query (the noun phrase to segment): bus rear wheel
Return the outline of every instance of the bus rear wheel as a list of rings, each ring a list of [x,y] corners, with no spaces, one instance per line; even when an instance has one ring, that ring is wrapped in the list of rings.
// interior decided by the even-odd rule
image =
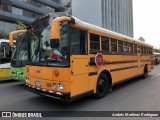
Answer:
[[[103,73],[101,74],[100,75],[97,81],[96,92],[94,96],[99,99],[105,97],[107,93],[108,87],[108,80],[107,76]]]
[[[146,79],[148,74],[148,70],[146,66],[144,68],[144,72],[142,76],[143,79]]]

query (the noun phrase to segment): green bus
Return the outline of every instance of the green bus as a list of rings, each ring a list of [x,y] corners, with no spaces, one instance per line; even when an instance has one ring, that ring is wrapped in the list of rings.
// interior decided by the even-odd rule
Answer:
[[[26,34],[26,30],[16,30],[18,31],[14,31],[10,33],[10,46],[11,46],[15,48],[14,52],[11,59],[11,79],[15,80],[19,80],[24,81],[26,80],[25,70],[25,66],[28,61],[28,42],[25,32]],[[16,40],[16,45],[14,46],[13,43],[13,39],[15,34],[19,34]]]

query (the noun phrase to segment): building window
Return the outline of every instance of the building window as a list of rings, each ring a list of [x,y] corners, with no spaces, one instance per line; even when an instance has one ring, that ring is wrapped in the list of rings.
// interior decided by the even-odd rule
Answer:
[[[19,15],[23,15],[23,10],[15,7],[12,7],[12,13]]]
[[[107,37],[101,37],[102,45],[102,50],[107,51],[109,51],[109,38]]]
[[[88,49],[86,48],[88,48],[87,37],[87,32],[86,31],[71,27],[70,26],[70,31],[71,45],[71,54],[87,54],[88,53]]]
[[[36,19],[37,17],[36,13],[31,12],[29,11],[23,10],[23,16],[24,16]]]
[[[93,50],[100,50],[100,36],[94,34],[90,34],[90,48],[91,52]]]

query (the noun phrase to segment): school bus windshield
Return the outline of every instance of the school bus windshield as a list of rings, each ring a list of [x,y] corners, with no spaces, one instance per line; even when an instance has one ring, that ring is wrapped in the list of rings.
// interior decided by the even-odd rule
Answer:
[[[30,51],[30,55],[29,56],[31,64],[37,64],[53,66],[65,65],[63,66],[69,65],[69,61],[68,42],[68,26],[66,25],[61,25],[60,29],[61,37],[59,41],[59,46],[56,48],[51,48],[50,41],[50,26],[47,26],[46,28],[32,32],[28,33],[28,38],[30,43],[29,47]]]

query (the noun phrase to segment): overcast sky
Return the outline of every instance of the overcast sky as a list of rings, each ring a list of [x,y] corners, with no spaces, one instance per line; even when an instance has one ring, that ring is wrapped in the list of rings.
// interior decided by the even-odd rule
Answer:
[[[151,44],[158,48],[160,48],[160,0],[133,0],[133,13],[134,31],[134,38],[138,39],[141,35],[146,41],[146,42]]]

